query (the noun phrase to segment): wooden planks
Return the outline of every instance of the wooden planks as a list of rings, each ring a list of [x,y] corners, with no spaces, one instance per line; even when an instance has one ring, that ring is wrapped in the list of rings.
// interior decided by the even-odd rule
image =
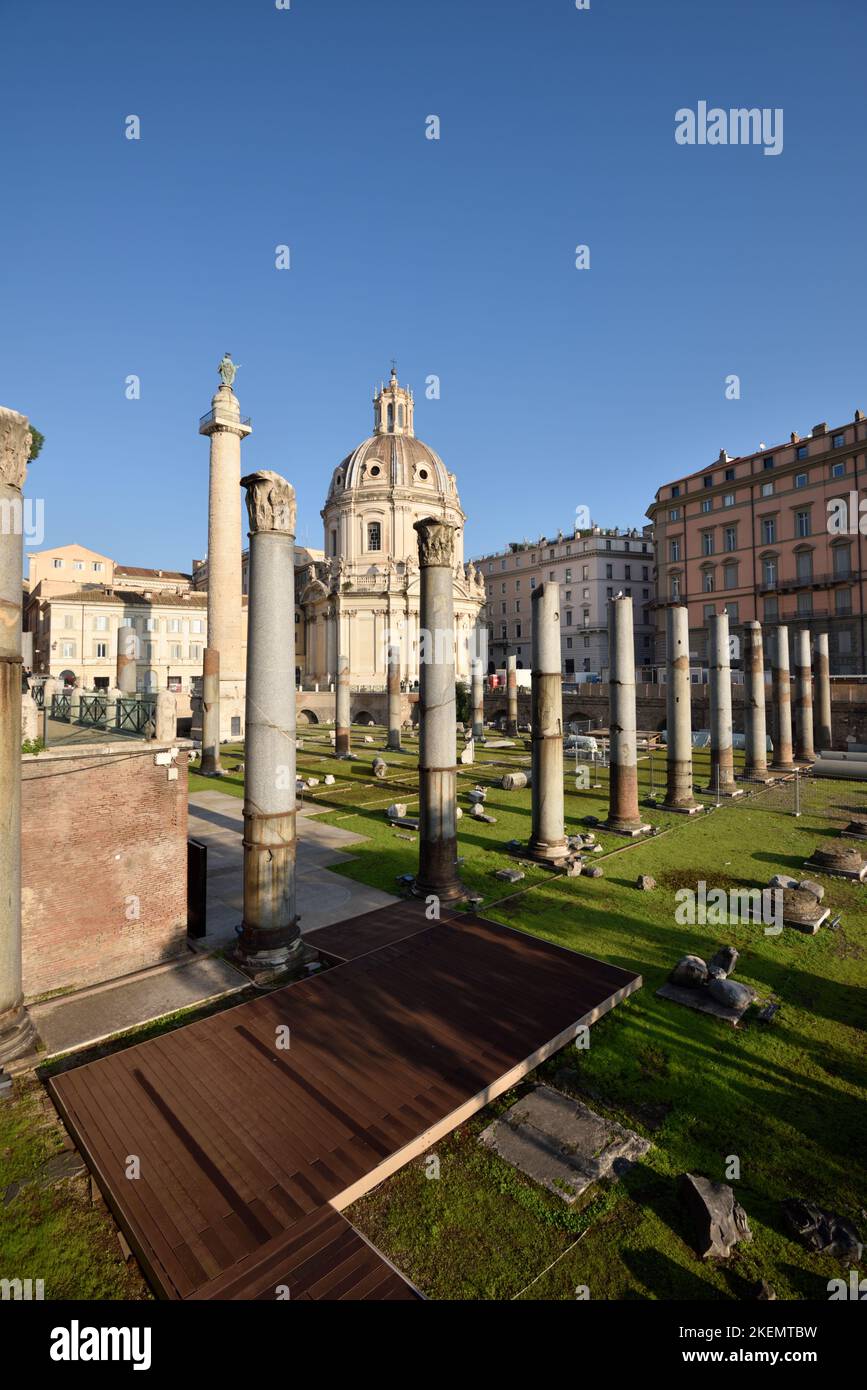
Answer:
[[[311,978],[52,1078],[49,1089],[156,1290],[168,1298],[273,1298],[279,1283],[301,1298],[400,1297],[399,1277],[337,1213],[504,1090],[642,983],[639,976],[482,919],[451,915],[430,924],[421,905],[400,903],[314,934],[331,934],[330,952],[346,962]]]

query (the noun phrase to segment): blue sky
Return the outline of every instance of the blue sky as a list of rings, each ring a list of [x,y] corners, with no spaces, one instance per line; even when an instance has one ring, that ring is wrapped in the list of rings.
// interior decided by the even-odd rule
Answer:
[[[236,388],[255,430],[244,446],[244,465],[281,471],[299,490],[299,540],[321,545],[320,510],[333,466],[371,429],[371,388],[396,356],[400,376],[416,389],[416,429],[457,474],[473,553],[569,525],[581,503],[603,524],[638,524],[659,483],[712,461],[722,446],[735,455],[867,407],[864,263],[867,5],[854,0],[592,0],[589,12],[562,0],[296,0],[283,12],[270,0],[151,0],[145,4],[0,1],[6,63],[0,95],[0,153],[2,157],[0,401],[27,412],[48,440],[27,487],[45,500],[46,546],[76,540],[126,563],[183,568],[206,548],[208,442],[195,432],[217,383],[216,363],[227,348],[241,365]],[[784,108],[784,152],[773,158],[754,147],[684,147],[674,143],[675,111],[698,104]],[[276,245],[291,246],[292,270],[274,269]],[[576,244],[590,245],[590,270],[574,269]],[[141,400],[124,399],[127,375],[141,377]],[[123,137],[128,114],[141,117],[141,140]],[[740,375],[741,399],[725,399],[727,374]],[[424,380],[439,375],[441,399],[425,400]],[[440,141],[424,138],[428,115],[440,116]]]

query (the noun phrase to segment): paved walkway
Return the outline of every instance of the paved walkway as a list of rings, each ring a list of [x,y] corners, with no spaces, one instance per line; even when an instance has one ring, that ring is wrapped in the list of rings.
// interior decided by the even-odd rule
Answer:
[[[304,806],[298,813],[297,909],[303,934],[396,902],[397,897],[328,871],[334,866],[346,862],[353,856],[346,851],[364,837],[317,820],[322,808]],[[234,941],[242,918],[243,900],[242,860],[243,800],[218,790],[193,792],[189,800],[189,836],[207,844],[207,935],[194,943],[197,949],[214,950]]]

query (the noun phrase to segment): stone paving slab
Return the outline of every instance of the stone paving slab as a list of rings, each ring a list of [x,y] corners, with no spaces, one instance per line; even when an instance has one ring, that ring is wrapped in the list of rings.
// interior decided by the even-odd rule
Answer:
[[[32,1005],[29,1010],[49,1057],[93,1044],[125,1030],[195,1005],[200,1005],[239,991],[249,985],[247,978],[225,960],[215,957],[184,956],[179,963],[145,972],[129,979]]]
[[[681,986],[667,982],[655,991],[657,996],[707,1014],[727,1022],[737,1027],[748,1010],[737,1010],[719,1003],[708,994],[706,989]]]
[[[567,1096],[541,1084],[516,1103],[482,1133],[479,1141],[531,1178],[571,1205],[591,1184],[602,1179],[620,1177],[651,1148],[650,1142],[614,1121],[602,1118],[574,1097]]]

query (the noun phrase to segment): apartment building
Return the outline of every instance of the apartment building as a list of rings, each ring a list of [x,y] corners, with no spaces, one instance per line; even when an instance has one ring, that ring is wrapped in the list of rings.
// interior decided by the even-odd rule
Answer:
[[[678,602],[688,607],[692,659],[705,665],[707,657],[707,617],[726,607],[733,632],[748,620],[828,632],[832,674],[859,674],[865,670],[864,536],[860,534],[856,513],[846,529],[828,529],[834,501],[866,495],[867,418],[859,409],[852,420],[831,428],[822,421],[804,438],[793,432],[787,442],[732,459],[724,450],[714,464],[661,486],[647,512],[653,527],[658,567],[655,613],[657,662],[665,659],[665,607]]]
[[[28,553],[28,573],[27,588],[31,597],[71,592],[78,587],[114,588],[141,591],[181,593],[191,588],[192,576],[186,573],[121,565],[108,556],[74,543],[67,545]]]
[[[486,581],[486,601],[478,620],[488,628],[489,670],[503,667],[507,656],[515,654],[518,667],[531,666],[532,592],[544,580],[560,584],[562,669],[566,678],[595,673],[604,677],[608,666],[608,600],[621,592],[633,596],[637,665],[652,663],[655,597],[652,528],[626,530],[596,527],[566,535],[511,543],[505,550],[479,558],[474,562]]]

